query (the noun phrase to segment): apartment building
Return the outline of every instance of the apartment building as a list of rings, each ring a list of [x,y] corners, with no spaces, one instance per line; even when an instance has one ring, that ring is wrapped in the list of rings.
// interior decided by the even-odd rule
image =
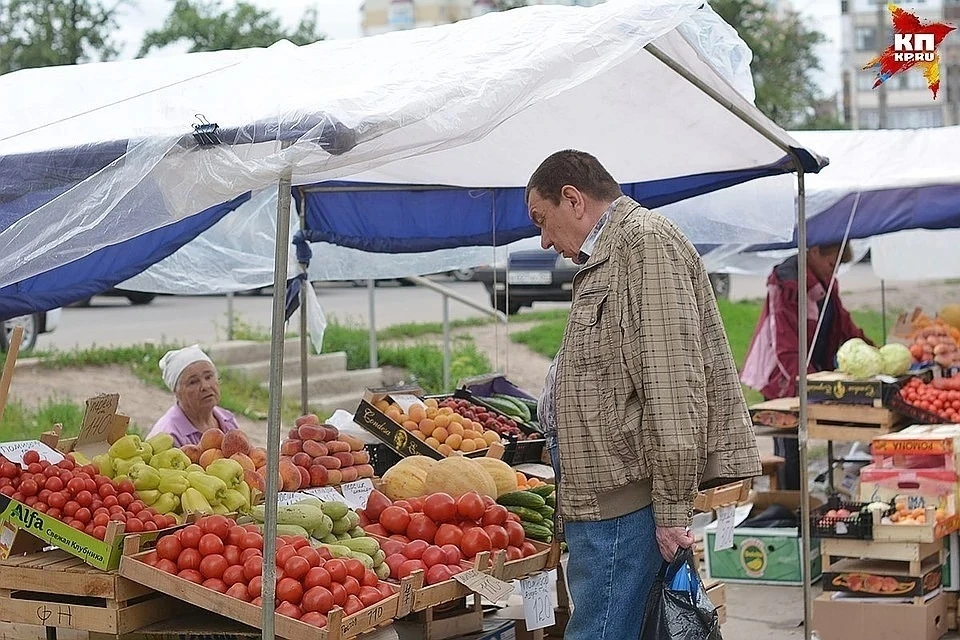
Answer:
[[[364,35],[373,35],[396,30],[408,29],[446,24],[478,16],[496,9],[494,0],[366,0],[361,8],[362,16],[362,27]],[[602,0],[529,0],[528,5],[545,4],[591,6],[604,2]]]
[[[914,69],[896,75],[874,90],[876,70],[862,70],[866,64],[893,41],[892,23],[886,0],[841,0],[841,54],[844,119],[855,129],[893,128],[920,128],[959,124],[958,111],[960,104],[960,36],[954,31],[941,46],[941,80],[940,91],[935,101],[920,70]],[[960,0],[900,0],[897,5],[916,14],[923,20],[960,24]]]

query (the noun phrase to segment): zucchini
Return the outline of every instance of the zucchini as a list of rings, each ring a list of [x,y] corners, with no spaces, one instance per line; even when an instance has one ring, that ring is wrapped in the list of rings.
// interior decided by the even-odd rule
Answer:
[[[530,491],[522,490],[506,493],[497,498],[497,502],[504,506],[508,506],[527,507],[532,509],[536,509],[545,505],[545,501],[543,497]]]
[[[543,484],[527,490],[538,495],[545,498],[555,493],[555,486],[550,484]]]
[[[532,523],[526,522],[521,522],[527,537],[536,540],[544,542],[548,542],[552,540],[552,532],[546,527]]]
[[[510,506],[506,506],[507,510],[520,516],[521,520],[538,524],[542,523],[544,519],[542,515],[537,511],[526,507]]]

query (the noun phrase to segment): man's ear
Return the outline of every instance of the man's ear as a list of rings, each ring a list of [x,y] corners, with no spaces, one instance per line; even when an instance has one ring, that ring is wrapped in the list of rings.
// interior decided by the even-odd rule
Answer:
[[[561,190],[561,198],[563,202],[569,204],[573,208],[575,217],[578,219],[582,217],[584,213],[584,201],[583,194],[575,187],[571,185],[564,185]]]

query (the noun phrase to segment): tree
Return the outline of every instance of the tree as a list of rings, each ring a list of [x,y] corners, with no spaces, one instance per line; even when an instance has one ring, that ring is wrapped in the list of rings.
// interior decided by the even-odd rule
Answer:
[[[97,60],[107,60],[116,56],[118,51],[111,37],[117,28],[116,14],[122,0],[107,5],[99,0],[0,0],[0,74],[25,68],[72,64]]]
[[[306,12],[293,32],[289,33],[284,30],[279,19],[270,10],[263,10],[246,2],[239,2],[230,10],[222,10],[219,1],[205,2],[201,0],[177,0],[161,29],[147,32],[137,56],[144,56],[152,49],[183,41],[193,42],[190,52],[248,48],[269,46],[280,40],[286,39],[296,44],[308,44],[325,38],[317,29],[317,14],[315,8]]]
[[[820,92],[811,74],[822,68],[814,48],[825,40],[823,34],[808,27],[796,12],[776,8],[763,0],[713,0],[710,5],[727,23],[734,27],[753,53],[751,67],[756,93],[755,105],[765,114],[783,127],[797,126],[811,118]]]

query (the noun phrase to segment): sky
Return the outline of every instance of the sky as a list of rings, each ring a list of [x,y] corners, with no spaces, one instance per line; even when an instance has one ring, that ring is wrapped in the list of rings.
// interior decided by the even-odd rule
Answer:
[[[360,14],[361,0],[246,0],[255,5],[272,11],[281,18],[285,26],[292,28],[308,8],[316,7],[321,30],[331,39],[361,37]],[[807,20],[809,25],[816,26],[828,39],[818,50],[823,71],[814,75],[825,96],[839,92],[840,31],[839,14],[840,0],[784,0],[791,3]],[[148,30],[160,28],[174,3],[173,0],[136,0],[132,5],[122,9],[118,20],[120,27],[117,37],[122,46],[121,57],[133,57],[138,50],[144,34]],[[221,0],[221,6],[226,7],[235,4],[235,0]],[[185,50],[171,47],[174,52]]]

